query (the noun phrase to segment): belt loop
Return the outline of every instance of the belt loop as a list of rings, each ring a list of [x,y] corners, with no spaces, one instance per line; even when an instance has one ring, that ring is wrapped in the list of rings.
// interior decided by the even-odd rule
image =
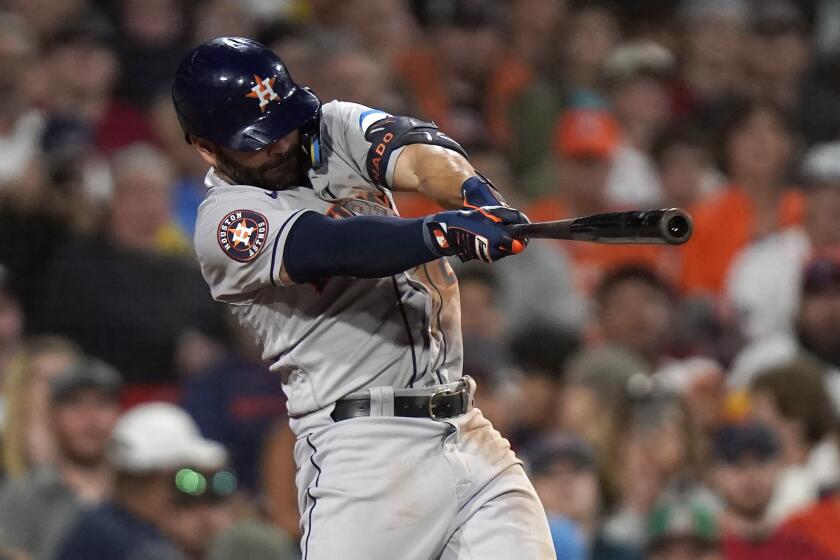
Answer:
[[[474,396],[476,391],[477,385],[475,381],[472,377],[468,375],[464,375],[462,379],[466,382],[467,387],[468,391],[468,397],[467,408],[474,408]]]
[[[370,416],[394,416],[394,391],[393,387],[373,387],[368,390],[370,397]]]

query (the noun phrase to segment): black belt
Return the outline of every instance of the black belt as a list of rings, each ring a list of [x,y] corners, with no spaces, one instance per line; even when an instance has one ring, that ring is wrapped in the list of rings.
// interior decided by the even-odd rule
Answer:
[[[455,389],[445,389],[429,395],[408,396],[402,395],[393,397],[394,405],[394,416],[407,417],[431,418],[435,420],[450,418],[466,413],[471,407],[468,384],[464,383],[462,387]],[[336,402],[335,407],[331,414],[332,419],[336,422],[353,418],[370,416],[371,406],[370,397],[343,398]]]

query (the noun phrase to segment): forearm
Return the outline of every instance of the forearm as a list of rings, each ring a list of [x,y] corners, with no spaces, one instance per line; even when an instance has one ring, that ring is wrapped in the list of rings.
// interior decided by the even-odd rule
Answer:
[[[430,247],[422,219],[410,219],[375,216],[358,216],[342,219],[333,219],[314,212],[308,212],[297,221],[286,242],[283,260],[284,281],[303,283],[339,276],[362,278],[382,278],[397,274],[439,257]]]
[[[462,185],[466,180],[475,175],[475,170],[466,158],[456,152],[439,146],[424,144],[413,144],[405,147],[399,155],[394,168],[394,177],[392,183],[392,190],[399,191],[418,192],[431,198],[444,208],[453,209],[461,208],[463,200]]]

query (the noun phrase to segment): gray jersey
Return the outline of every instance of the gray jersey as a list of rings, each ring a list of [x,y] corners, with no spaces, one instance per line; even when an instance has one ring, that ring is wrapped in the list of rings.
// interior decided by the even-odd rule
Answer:
[[[271,370],[281,375],[291,417],[296,418],[320,409],[353,392],[373,386],[416,387],[449,382],[461,377],[462,354],[457,280],[447,261],[441,259],[387,279],[333,278],[320,284],[284,285],[280,278],[285,242],[295,221],[308,209],[337,218],[361,214],[395,215],[396,211],[390,192],[374,185],[365,168],[370,144],[364,137],[365,129],[387,114],[352,103],[334,101],[323,105],[321,129],[321,165],[310,171],[311,184],[275,192],[249,186],[227,184],[211,169],[206,178],[207,196],[199,209],[194,243],[202,271],[215,299],[227,303],[242,327],[258,335],[265,359],[272,361]],[[397,158],[395,153],[385,177],[390,179]]]

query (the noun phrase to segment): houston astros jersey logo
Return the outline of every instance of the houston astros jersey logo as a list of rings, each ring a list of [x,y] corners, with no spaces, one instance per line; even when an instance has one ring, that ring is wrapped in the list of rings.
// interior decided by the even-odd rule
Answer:
[[[259,99],[259,105],[261,112],[265,112],[265,109],[269,102],[279,98],[278,94],[273,89],[273,85],[277,76],[263,79],[255,74],[254,77],[256,84],[246,96],[246,97]]]
[[[229,257],[241,262],[247,262],[255,258],[263,249],[268,232],[268,222],[262,214],[248,210],[237,210],[226,215],[219,224],[218,231],[218,241],[221,248]]]

